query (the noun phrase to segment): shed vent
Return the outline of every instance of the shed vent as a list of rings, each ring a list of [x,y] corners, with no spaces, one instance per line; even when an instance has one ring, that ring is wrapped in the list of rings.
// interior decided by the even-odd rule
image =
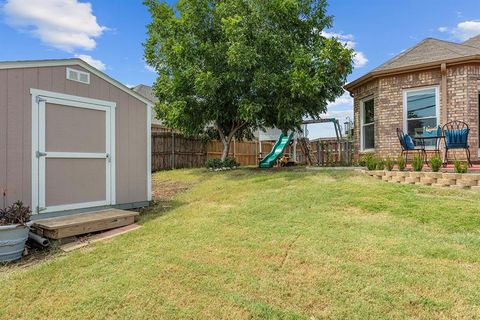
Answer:
[[[66,78],[69,80],[75,81],[87,84],[90,84],[90,73],[84,72],[79,70],[68,68],[66,68]]]

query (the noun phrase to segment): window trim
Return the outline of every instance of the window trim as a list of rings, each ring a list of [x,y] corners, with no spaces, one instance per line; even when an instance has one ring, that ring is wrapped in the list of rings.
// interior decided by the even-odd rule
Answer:
[[[374,142],[375,140],[375,97],[372,95],[365,97],[360,100],[360,146],[361,152],[374,152],[376,147],[372,148],[366,149],[364,147],[364,129],[365,125],[372,125],[373,123],[374,129]],[[374,121],[370,123],[365,124],[364,121],[364,113],[365,103],[369,101],[373,99],[374,107]]]
[[[434,118],[433,116],[418,118],[414,119],[431,119],[436,118],[437,126],[440,125],[440,96],[439,85],[435,85],[433,86],[429,86],[412,88],[404,89],[403,92],[403,131],[408,134],[408,130],[407,107],[407,97],[408,93],[423,91],[431,89],[435,89],[435,101],[436,107],[435,109],[436,115]],[[426,149],[435,149],[435,147],[431,146],[426,146]]]

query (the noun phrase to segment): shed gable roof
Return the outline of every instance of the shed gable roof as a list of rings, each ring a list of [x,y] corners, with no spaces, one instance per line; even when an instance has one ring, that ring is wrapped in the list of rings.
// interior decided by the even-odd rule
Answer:
[[[123,91],[148,105],[152,105],[154,103],[147,98],[129,88],[120,82],[116,80],[82,60],[77,58],[73,58],[69,59],[45,60],[14,61],[0,61],[0,69],[30,68],[41,67],[68,66],[80,66],[116,87]]]

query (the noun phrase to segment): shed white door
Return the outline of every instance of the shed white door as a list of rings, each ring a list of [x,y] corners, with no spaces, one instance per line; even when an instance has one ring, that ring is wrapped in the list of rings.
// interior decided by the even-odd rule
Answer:
[[[95,103],[83,98],[48,93],[39,95],[36,101],[38,112],[38,145],[34,156],[37,160],[38,170],[38,198],[37,213],[50,212],[109,205],[114,204],[114,160],[112,147],[114,138],[114,124],[113,117],[114,109],[110,106]]]

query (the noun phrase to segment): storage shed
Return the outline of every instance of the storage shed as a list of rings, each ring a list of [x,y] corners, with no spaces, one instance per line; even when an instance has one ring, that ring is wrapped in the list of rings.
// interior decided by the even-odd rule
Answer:
[[[6,190],[6,205],[19,200],[30,206],[36,218],[111,207],[127,209],[145,206],[151,199],[151,106],[152,102],[80,59],[0,62],[0,190]]]

